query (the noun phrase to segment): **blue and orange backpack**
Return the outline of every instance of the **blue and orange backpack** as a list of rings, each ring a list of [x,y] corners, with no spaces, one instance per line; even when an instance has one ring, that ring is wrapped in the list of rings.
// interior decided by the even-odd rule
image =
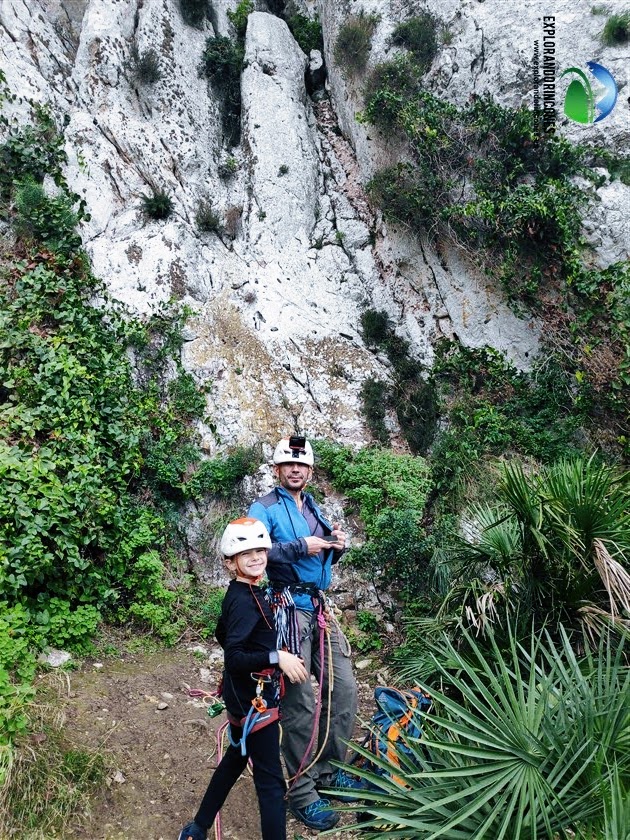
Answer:
[[[400,756],[409,758],[410,763],[414,763],[414,754],[406,742],[410,739],[419,739],[423,736],[420,725],[421,717],[416,712],[428,713],[432,702],[429,696],[417,688],[402,689],[386,686],[376,686],[374,696],[377,708],[369,723],[369,731],[361,745],[363,749],[380,759],[380,763],[373,762],[363,753],[356,753],[350,761],[356,767],[370,771],[381,776],[388,776],[401,786],[406,786],[401,774]],[[387,763],[387,770],[383,765],[383,761]]]

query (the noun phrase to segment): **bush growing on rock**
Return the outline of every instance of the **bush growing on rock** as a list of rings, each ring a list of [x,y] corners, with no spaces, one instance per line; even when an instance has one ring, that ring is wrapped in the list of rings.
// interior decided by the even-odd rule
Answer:
[[[237,205],[232,205],[226,210],[223,228],[227,236],[231,239],[235,239],[239,231],[240,227],[243,208]]]
[[[386,416],[387,397],[388,389],[387,383],[373,378],[368,378],[363,383],[360,394],[364,416],[365,416],[368,428],[374,439],[379,443],[386,446],[390,444],[390,436],[385,422]]]
[[[48,197],[42,185],[30,180],[17,185],[14,199],[17,216],[15,223],[19,232],[30,236],[52,249],[67,254],[77,250],[81,244],[81,240],[75,229],[79,218],[73,209],[71,199],[62,193],[56,197]]]
[[[219,177],[226,180],[230,178],[238,171],[239,167],[237,159],[233,156],[229,156],[226,160],[220,163],[217,170]]]
[[[628,43],[630,36],[630,10],[623,13],[611,15],[608,19],[604,27],[602,34],[602,39],[603,43],[609,46],[614,46]]]
[[[312,50],[318,50],[323,53],[323,37],[322,26],[318,17],[312,19],[300,14],[294,14],[287,19],[287,23],[293,36],[304,53],[308,56]]]
[[[424,13],[397,25],[391,37],[392,44],[406,48],[412,53],[416,61],[420,74],[426,73],[437,53],[438,46],[437,39],[437,27],[435,18],[430,13]]]
[[[207,15],[208,9],[208,0],[179,0],[179,6],[182,17],[185,23],[195,27],[200,28]]]
[[[131,56],[126,65],[131,77],[136,83],[150,85],[158,81],[162,76],[159,58],[157,51],[151,48],[139,53],[137,45],[133,44],[131,51]]]
[[[334,49],[334,55],[337,62],[351,76],[357,75],[365,69],[371,46],[371,40],[379,19],[373,15],[366,15],[362,11],[360,14],[349,17],[340,27]]]
[[[173,204],[172,200],[166,191],[158,188],[153,188],[151,195],[142,194],[142,208],[144,213],[149,217],[156,220],[164,220],[171,215],[173,208]]]
[[[221,225],[221,218],[219,214],[213,207],[213,205],[206,199],[199,201],[195,215],[195,222],[198,229],[204,232],[219,232]]]
[[[200,72],[209,78],[219,94],[223,97],[223,107],[222,120],[223,128],[231,145],[235,145],[238,141],[240,136],[241,98],[240,76],[243,64],[244,54],[244,48],[242,43],[221,35],[207,39],[201,65]]]
[[[228,18],[236,30],[237,36],[240,40],[244,39],[246,32],[249,14],[254,11],[254,3],[250,0],[240,0],[234,11],[228,10],[227,13]]]

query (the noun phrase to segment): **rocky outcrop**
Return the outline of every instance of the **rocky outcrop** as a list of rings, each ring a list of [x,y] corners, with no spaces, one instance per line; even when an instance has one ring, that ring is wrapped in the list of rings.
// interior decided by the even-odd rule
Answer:
[[[535,0],[519,4],[518,13],[498,0],[403,2],[396,0],[368,0],[360,4],[343,5],[331,0],[321,0],[319,6],[325,37],[325,52],[331,97],[341,128],[353,147],[364,181],[377,170],[395,162],[406,154],[394,138],[379,137],[376,130],[355,120],[363,105],[361,92],[366,75],[378,63],[392,59],[398,51],[389,40],[396,24],[422,12],[431,12],[442,26],[442,45],[424,80],[429,89],[460,107],[474,95],[488,94],[505,107],[533,106],[534,89],[532,61],[535,40],[543,43],[542,14],[547,14]],[[417,339],[418,330],[409,324],[408,309],[419,287],[442,332],[455,335],[467,346],[493,345],[523,369],[529,367],[539,348],[540,325],[533,319],[520,319],[508,308],[496,286],[474,267],[461,250],[448,241],[438,241],[439,252],[423,238],[392,225],[380,224],[379,257],[389,269],[389,286],[405,289],[398,295],[400,315],[405,299],[408,331]],[[622,46],[603,47],[600,35],[605,19],[596,15],[592,3],[561,0],[547,13],[554,16],[554,43],[558,77],[564,68],[591,60],[602,61],[623,86],[627,51]],[[604,171],[601,186],[582,185],[595,193],[584,233],[594,250],[593,260],[602,267],[630,256],[629,214],[630,188],[617,181],[612,184]],[[377,19],[366,71],[354,79],[335,64],[334,47],[341,24],[351,15],[361,12]],[[570,121],[562,114],[561,89],[558,85],[558,131],[576,143],[584,142],[617,150],[629,148],[630,130],[625,103],[619,105],[606,120],[586,127]]]
[[[359,393],[366,376],[389,377],[388,364],[365,349],[359,332],[360,315],[366,305],[387,310],[401,335],[410,339],[418,361],[429,366],[436,336],[456,334],[465,345],[494,345],[524,368],[537,352],[539,325],[513,315],[489,282],[449,242],[434,244],[418,232],[386,225],[366,198],[363,185],[372,172],[405,152],[355,121],[362,104],[359,84],[344,77],[334,60],[333,47],[343,17],[359,10],[380,15],[369,60],[372,65],[390,55],[389,36],[396,22],[421,7],[395,0],[367,0],[361,5],[309,0],[298,4],[305,13],[319,12],[324,28],[330,101],[308,97],[304,77],[310,59],[301,52],[283,20],[262,10],[250,15],[246,34],[240,145],[228,148],[221,127],[221,98],[198,69],[207,38],[217,33],[235,36],[226,12],[236,3],[213,2],[211,18],[197,28],[184,24],[176,0],[4,0],[0,9],[2,65],[11,89],[24,98],[5,107],[25,119],[29,99],[49,103],[64,132],[69,162],[66,173],[70,186],[85,199],[92,218],[81,231],[95,272],[132,308],[143,313],[174,297],[192,308],[184,352],[185,362],[201,383],[211,383],[203,445],[210,454],[219,446],[272,439],[293,427],[359,445],[368,438],[361,416]],[[540,10],[535,0],[521,4],[518,20],[499,0],[431,3],[427,4],[450,30],[450,40],[441,50],[426,78],[435,91],[461,104],[474,92],[489,91],[507,106],[521,103],[529,94],[527,69]],[[602,265],[627,252],[621,231],[629,189],[604,178],[587,234]],[[558,39],[560,61],[571,61],[572,51],[593,59],[602,54],[589,4],[558,1],[555,15],[581,41]],[[143,213],[143,196],[163,190],[173,202],[173,214],[161,222]],[[134,52],[156,51],[161,78],[147,83],[134,74]],[[620,107],[592,136],[628,142],[625,114]],[[199,229],[199,208],[211,209],[218,219],[215,231]],[[603,56],[611,70],[618,70],[623,55],[609,48]],[[577,139],[582,128],[562,125],[561,129]],[[590,25],[575,25],[579,13]]]

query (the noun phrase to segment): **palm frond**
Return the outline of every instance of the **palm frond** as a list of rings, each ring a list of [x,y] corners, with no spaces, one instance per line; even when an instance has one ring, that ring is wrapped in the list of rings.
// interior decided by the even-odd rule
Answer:
[[[423,739],[408,739],[399,759],[405,787],[377,780],[362,808],[375,819],[369,829],[371,837],[430,838],[483,838],[487,840],[538,840],[572,836],[586,838],[600,836],[606,820],[619,822],[619,805],[608,768],[614,766],[622,787],[630,781],[630,709],[626,709],[630,682],[623,640],[612,650],[605,643],[578,659],[565,632],[556,643],[550,635],[532,633],[526,648],[511,635],[504,659],[490,636],[490,652],[466,633],[466,655],[446,639],[434,643],[433,656],[441,677],[441,687],[421,685],[432,696],[435,711],[428,715],[417,713]],[[387,762],[381,759],[378,772],[387,772]]]
[[[611,616],[615,618],[624,612],[630,614],[630,575],[626,570],[609,552],[603,542],[599,539],[594,539],[594,564],[601,578],[609,598]]]

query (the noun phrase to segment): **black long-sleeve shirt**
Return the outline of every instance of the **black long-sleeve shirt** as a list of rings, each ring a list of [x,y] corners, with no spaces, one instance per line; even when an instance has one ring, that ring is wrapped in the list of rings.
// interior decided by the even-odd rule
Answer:
[[[224,651],[223,699],[230,714],[240,718],[246,715],[255,696],[257,681],[250,674],[268,669],[271,665],[270,654],[277,652],[277,638],[273,615],[260,587],[234,580],[230,583],[222,605],[222,610],[215,634]],[[264,687],[263,696],[269,707],[277,705],[274,686],[267,682]]]

